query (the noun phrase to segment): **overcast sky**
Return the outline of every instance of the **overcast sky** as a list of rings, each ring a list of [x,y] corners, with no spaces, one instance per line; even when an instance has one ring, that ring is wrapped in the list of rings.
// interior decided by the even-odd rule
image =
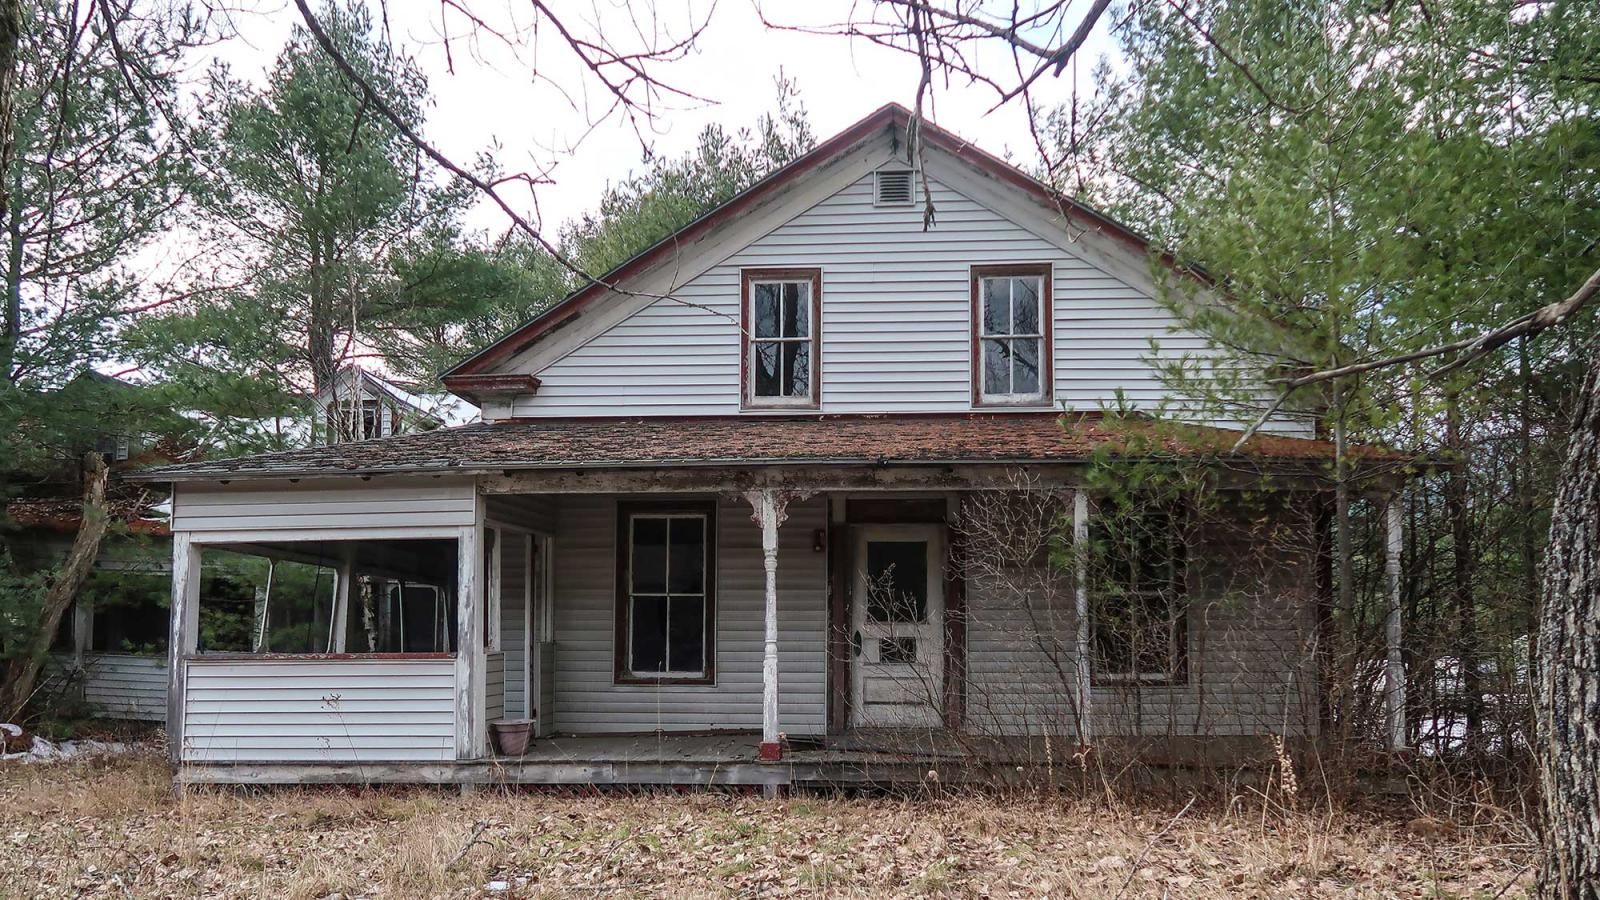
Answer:
[[[705,99],[667,98],[646,138],[658,154],[676,155],[691,147],[698,132],[710,122],[743,127],[774,107],[775,80],[781,71],[797,84],[818,140],[825,139],[890,100],[911,106],[919,73],[914,57],[858,39],[769,29],[761,19],[797,26],[825,25],[871,14],[871,0],[727,0],[655,0],[653,23],[621,0],[563,0],[553,5],[567,21],[601,26],[625,50],[642,44],[622,37],[641,29],[681,36],[692,22],[710,22],[687,57],[655,68],[657,78]],[[389,33],[428,73],[436,105],[429,115],[427,134],[451,158],[466,162],[482,149],[492,151],[506,171],[549,171],[554,183],[537,189],[538,211],[548,229],[594,206],[606,184],[640,165],[644,146],[627,121],[616,114],[596,125],[607,97],[548,30],[512,49],[490,38],[475,46],[460,33],[451,42],[452,72],[441,37],[441,3],[434,0],[388,0]],[[989,86],[938,85],[933,112],[938,123],[996,154],[1031,163],[1036,157],[1019,104],[988,113],[997,96]],[[266,0],[233,19],[238,34],[212,50],[241,76],[259,80],[300,18],[292,3]],[[1093,62],[1113,51],[1103,20],[1076,66],[1041,87],[1042,97],[1065,99],[1075,76],[1086,90]],[[523,5],[501,0],[475,0],[468,5],[508,32],[528,24]],[[472,224],[498,230],[507,224],[497,212],[479,208]],[[985,64],[1004,72],[1012,64],[997,42]],[[459,33],[465,21],[454,15],[448,21]],[[1059,42],[1059,37],[1042,35],[1039,42]]]

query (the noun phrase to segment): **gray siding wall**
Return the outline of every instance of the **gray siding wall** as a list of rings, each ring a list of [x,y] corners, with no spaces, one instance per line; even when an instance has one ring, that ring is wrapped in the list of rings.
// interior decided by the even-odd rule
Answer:
[[[404,660],[378,659],[200,659],[187,661],[182,760],[193,763],[261,762],[269,761],[316,762],[444,761],[454,758],[454,664],[452,659]]]
[[[521,718],[525,716],[525,678],[527,662],[526,636],[527,536],[519,532],[501,531],[501,539],[505,541],[501,562],[501,589],[502,595],[501,640],[504,689],[504,715]]]
[[[164,722],[166,715],[168,665],[167,658],[132,654],[85,653],[82,671],[74,671],[74,662],[70,654],[54,654],[49,663],[49,687],[60,686],[63,679],[76,679],[74,687],[92,712],[106,718]]]
[[[1280,507],[1266,510],[1221,512],[1195,531],[1198,539],[1189,549],[1188,683],[1174,686],[1096,686],[1092,693],[1092,725],[1096,736],[1132,735],[1161,736],[1307,735],[1317,733],[1315,666],[1312,652],[1315,629],[1315,557],[1305,511]],[[969,669],[967,715],[969,731],[1007,734],[1076,734],[1076,613],[1072,584],[1055,584],[1039,573],[1014,573],[987,580],[968,575]]]
[[[492,721],[506,717],[507,704],[507,677],[506,654],[497,652],[487,654],[486,663],[486,688],[485,707],[487,720]]]
[[[937,181],[931,183],[939,220],[924,232],[921,207],[874,207],[870,174],[746,246],[675,292],[683,302],[661,299],[542,370],[539,393],[518,399],[510,413],[519,416],[631,414],[738,414],[740,267],[821,267],[823,272],[822,401],[824,412],[936,412],[970,410],[970,265],[1006,262],[1051,262],[1054,269],[1056,398],[1076,408],[1096,408],[1123,389],[1130,400],[1148,406],[1166,394],[1148,361],[1152,338],[1159,338],[1164,355],[1206,351],[1203,338],[1176,330],[1177,322],[1150,294],[1054,246],[1012,221]]]
[[[475,487],[471,479],[385,479],[366,483],[354,479],[311,481],[292,484],[281,481],[199,486],[183,485],[175,492],[172,525],[174,531],[259,531],[472,525],[474,520]]]
[[[614,635],[616,498],[575,496],[561,498],[555,556],[554,722],[560,732],[588,733],[757,728],[761,725],[764,583],[760,536],[746,504],[726,499],[719,504],[715,685],[614,685],[612,648]],[[780,727],[789,734],[820,734],[826,730],[826,598],[825,555],[812,551],[812,531],[825,525],[825,503],[818,499],[789,505],[787,522],[779,529]]]

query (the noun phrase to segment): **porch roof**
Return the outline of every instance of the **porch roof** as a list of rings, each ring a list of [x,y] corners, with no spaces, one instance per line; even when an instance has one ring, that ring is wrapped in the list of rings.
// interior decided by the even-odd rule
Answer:
[[[1099,414],[1019,413],[992,414],[605,418],[521,420],[463,426],[413,434],[251,456],[162,466],[128,474],[141,481],[173,482],[238,477],[286,477],[434,473],[474,474],[539,469],[808,465],[907,465],[1081,463],[1102,446],[1140,457],[1218,456],[1243,461],[1313,464],[1333,458],[1333,445],[1329,441],[1258,433],[1235,455],[1231,449],[1241,433],[1230,429],[1139,420],[1108,421]],[[1404,454],[1358,446],[1351,453],[1370,462],[1406,460]]]

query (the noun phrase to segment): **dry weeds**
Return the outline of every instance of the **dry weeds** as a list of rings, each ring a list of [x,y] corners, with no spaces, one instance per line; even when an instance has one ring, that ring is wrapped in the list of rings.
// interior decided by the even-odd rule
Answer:
[[[1416,812],[1289,812],[1263,808],[1261,799],[1129,804],[1114,801],[1011,796],[908,800],[799,798],[777,801],[705,793],[589,796],[485,791],[470,797],[428,789],[201,790],[176,798],[159,758],[0,767],[0,896],[344,897],[818,895],[1142,897],[1517,897],[1527,895],[1529,850],[1505,824],[1416,826]]]

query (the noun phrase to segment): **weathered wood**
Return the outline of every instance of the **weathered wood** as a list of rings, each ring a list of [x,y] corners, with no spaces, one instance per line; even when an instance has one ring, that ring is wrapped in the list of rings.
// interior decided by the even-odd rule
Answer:
[[[455,659],[456,710],[455,745],[457,758],[463,760],[478,759],[487,755],[487,726],[484,713],[487,680],[482,610],[484,601],[483,580],[483,558],[480,527],[463,527],[458,532],[457,623],[457,651]]]
[[[1033,464],[884,465],[878,466],[808,463],[804,465],[740,467],[716,465],[678,467],[561,469],[508,471],[480,477],[479,490],[486,494],[712,493],[738,496],[752,490],[823,492],[868,491],[936,491],[1004,487],[1015,484],[1021,472],[1047,485],[1074,486],[1081,483],[1083,466],[1077,463]]]
[[[769,489],[746,493],[746,499],[753,508],[752,518],[761,529],[763,562],[765,576],[764,621],[762,743],[761,752],[763,759],[776,759],[781,756],[779,705],[778,613],[777,567],[778,547],[778,528],[786,518],[787,495]]]
[[[201,546],[185,533],[179,532],[173,535],[173,563],[169,629],[169,671],[167,729],[169,753],[174,764],[180,760],[184,741],[183,733],[186,667],[185,657],[195,652],[198,643],[201,566]]]

